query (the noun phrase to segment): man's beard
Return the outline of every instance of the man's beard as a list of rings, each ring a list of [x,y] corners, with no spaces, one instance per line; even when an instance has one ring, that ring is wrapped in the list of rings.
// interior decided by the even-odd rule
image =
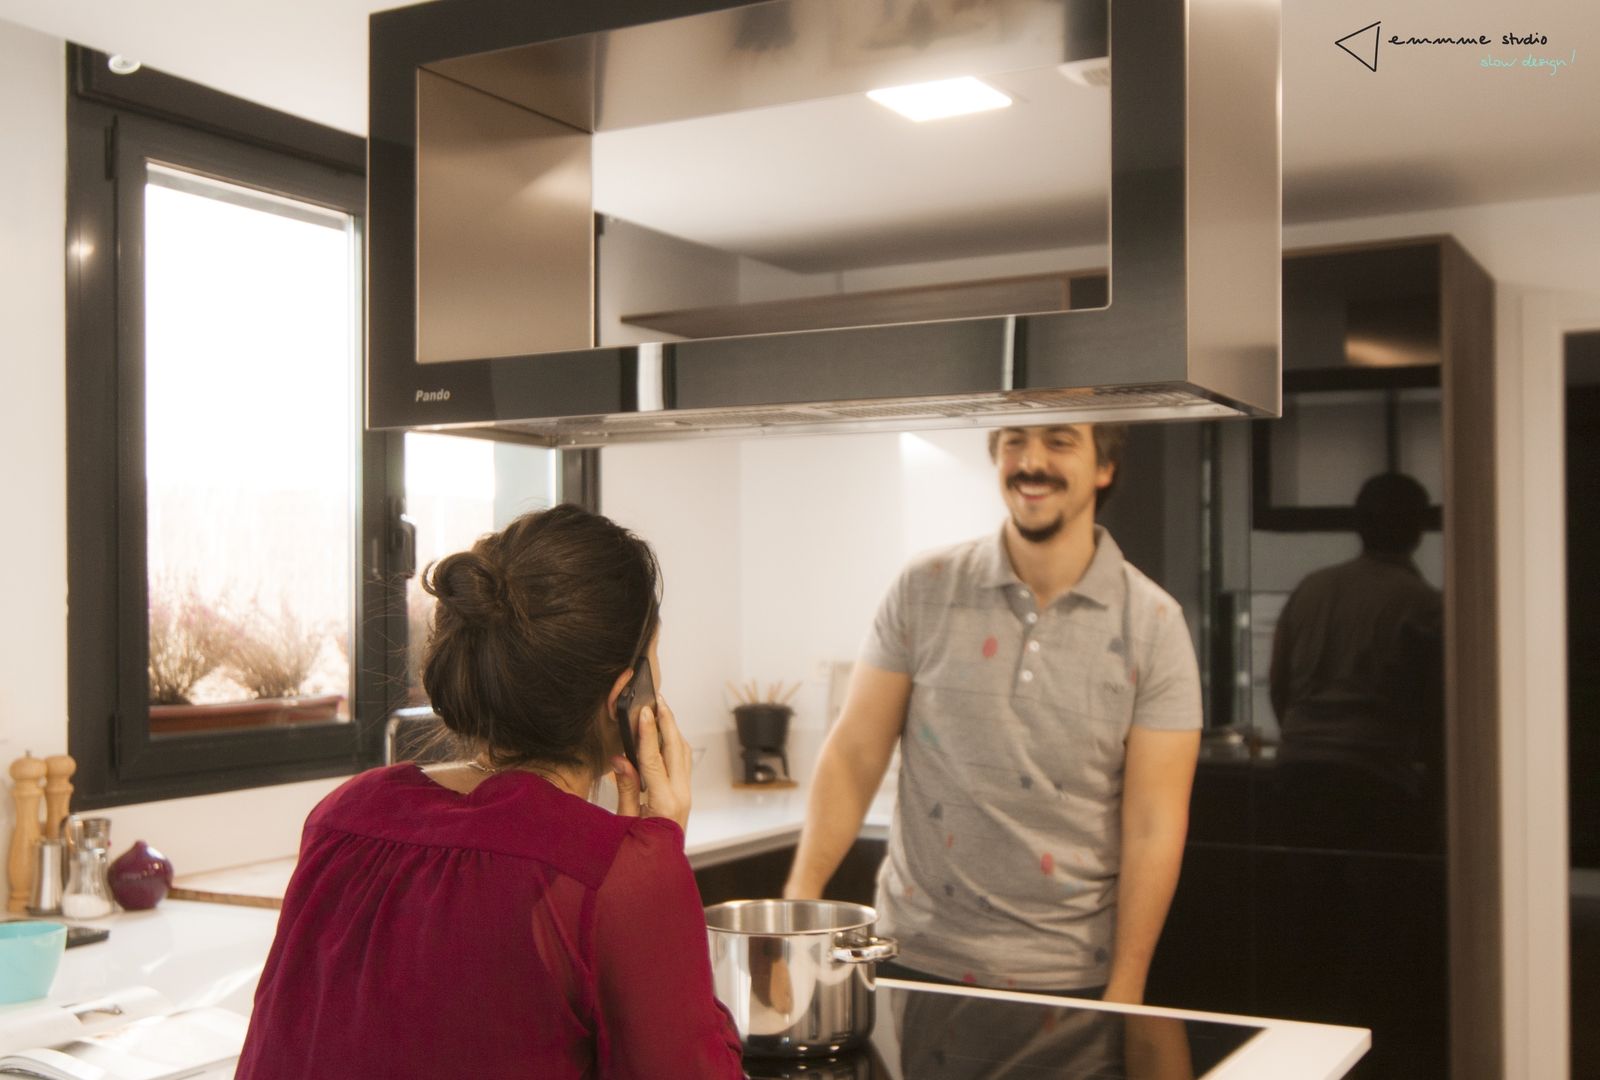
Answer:
[[[1034,528],[1025,527],[1013,513],[1013,524],[1022,538],[1032,543],[1039,544],[1047,542],[1059,533],[1065,524],[1065,514],[1059,515],[1052,523]],[[1065,484],[1058,478],[1040,473],[1019,473],[1009,478],[1008,485],[1013,491],[1020,491],[1020,486],[1024,484],[1048,485],[1060,490],[1065,488]]]
[[[1030,528],[1023,525],[1013,515],[1013,524],[1019,535],[1026,541],[1037,544],[1046,543],[1058,534],[1065,525],[1065,515],[1061,514],[1053,522],[1036,528]]]

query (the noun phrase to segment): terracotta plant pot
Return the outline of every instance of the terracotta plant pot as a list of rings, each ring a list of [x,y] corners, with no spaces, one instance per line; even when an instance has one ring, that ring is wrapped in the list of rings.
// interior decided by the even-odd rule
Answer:
[[[151,734],[171,734],[246,728],[254,728],[330,722],[337,720],[340,706],[345,700],[344,695],[333,694],[310,697],[256,699],[237,702],[191,705],[150,705],[149,720]]]

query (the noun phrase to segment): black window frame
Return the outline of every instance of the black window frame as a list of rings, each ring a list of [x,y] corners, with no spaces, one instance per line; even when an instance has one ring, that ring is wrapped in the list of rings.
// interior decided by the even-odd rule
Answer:
[[[143,220],[144,163],[150,159],[352,213],[365,226],[365,140],[148,69],[124,76],[110,74],[104,54],[69,45],[67,234],[68,668],[69,749],[77,762],[75,808],[85,809],[346,775],[381,761],[383,720],[403,699],[406,631],[404,598],[407,546],[399,526],[403,505],[403,443],[400,434],[360,430],[355,484],[357,548],[351,658],[354,696],[349,723],[150,736],[147,704],[148,586],[144,459]],[[284,434],[292,438],[296,418],[284,417]]]

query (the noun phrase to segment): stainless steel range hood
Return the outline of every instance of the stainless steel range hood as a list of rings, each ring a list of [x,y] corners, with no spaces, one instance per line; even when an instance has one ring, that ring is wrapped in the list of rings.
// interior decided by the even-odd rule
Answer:
[[[464,430],[570,447],[713,434],[1267,415],[1279,412],[1279,9],[1276,0],[1159,0],[1107,8],[1103,0],[781,0],[728,6],[697,0],[621,0],[535,6],[459,0],[374,15],[368,400],[370,426]],[[867,101],[865,91],[975,75],[1013,100],[997,113],[912,124]]]

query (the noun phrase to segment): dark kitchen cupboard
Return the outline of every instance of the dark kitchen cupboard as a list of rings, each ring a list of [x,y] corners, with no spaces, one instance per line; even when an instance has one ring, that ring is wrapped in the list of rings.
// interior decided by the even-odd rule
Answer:
[[[1210,595],[1208,715],[1245,728],[1233,743],[1207,738],[1196,780],[1182,881],[1152,970],[1150,1003],[1372,1027],[1374,1047],[1352,1076],[1408,1078],[1495,1075],[1498,1056],[1498,884],[1493,541],[1492,282],[1450,238],[1425,239],[1287,254],[1284,273],[1284,419],[1254,423],[1248,465],[1227,442],[1213,456],[1213,473],[1250,475],[1252,521],[1224,514],[1213,536],[1212,555],[1244,543],[1249,549],[1247,594]],[[1419,474],[1431,502],[1418,561],[1443,592],[1441,626],[1433,648],[1406,657],[1419,674],[1414,709],[1419,734],[1402,798],[1389,783],[1336,766],[1285,768],[1267,682],[1275,615],[1306,572],[1356,555],[1354,495],[1363,474],[1399,469]],[[1211,580],[1226,583],[1226,570],[1218,565]]]
[[[777,849],[697,868],[695,876],[703,904],[707,906],[731,900],[773,898],[780,897],[796,850],[793,844]],[[864,837],[858,838],[825,889],[824,898],[872,905],[877,870],[885,854],[886,840]]]

